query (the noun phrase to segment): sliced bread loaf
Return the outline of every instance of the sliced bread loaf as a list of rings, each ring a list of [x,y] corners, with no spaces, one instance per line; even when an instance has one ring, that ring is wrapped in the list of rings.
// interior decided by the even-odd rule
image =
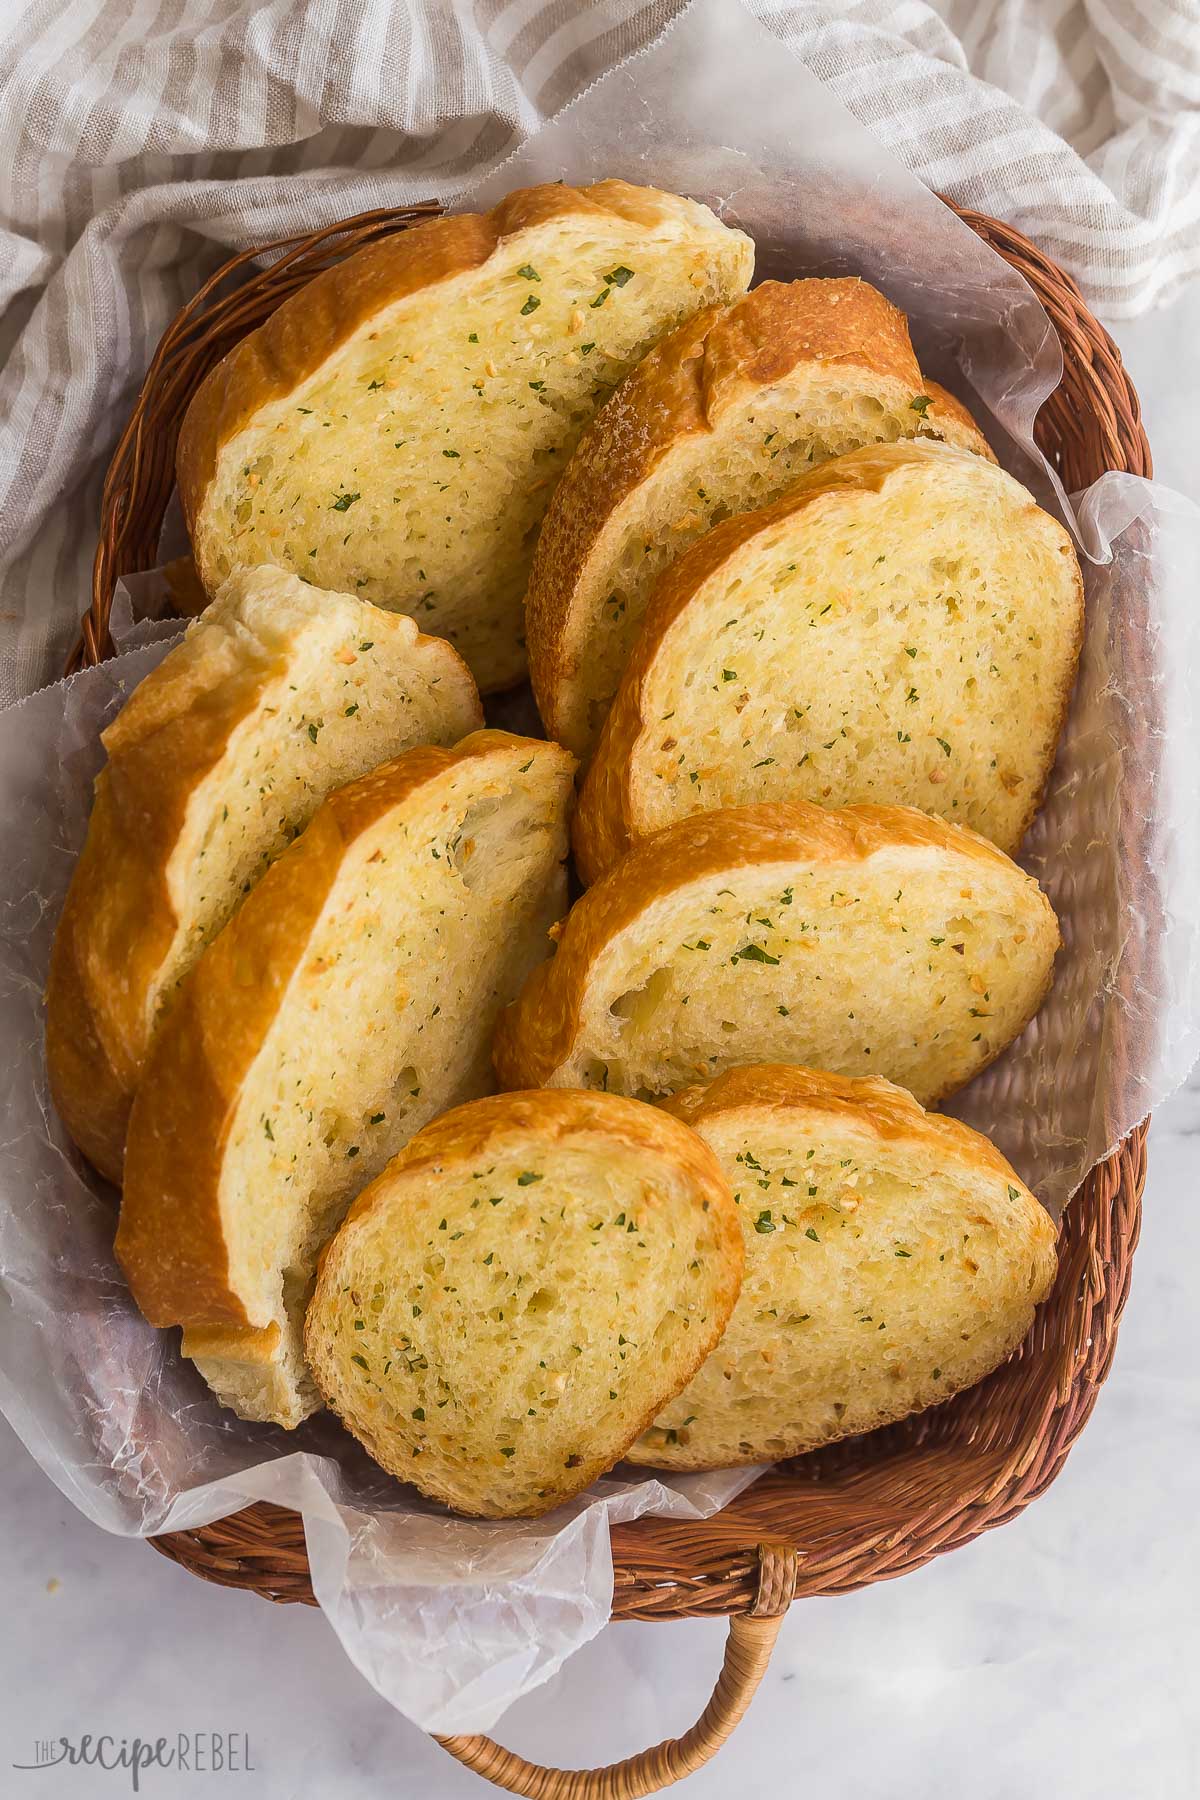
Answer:
[[[558,183],[514,192],[487,215],[463,214],[422,223],[368,247],[309,282],[228,354],[199,387],[179,439],[178,480],[199,574],[210,593],[232,569],[269,560],[420,619],[426,629],[452,639],[486,690],[513,684],[525,669],[522,605],[534,535],[557,477],[593,409],[656,339],[704,306],[744,291],[752,270],[753,246],[700,204],[656,190],[606,180],[581,191]]]
[[[747,1253],[742,1293],[723,1338],[691,1382],[629,1452],[629,1460],[676,1470],[779,1460],[904,1417],[947,1398],[992,1370],[1020,1344],[1056,1273],[1055,1230],[1046,1212],[988,1140],[954,1120],[926,1113],[909,1094],[885,1081],[852,1079],[780,1064],[734,1070],[665,1104],[712,1147],[734,1189]]]
[[[730,809],[687,818],[638,845],[576,903],[562,928],[554,958],[536,971],[497,1029],[496,1064],[503,1086],[590,1086],[652,1099],[740,1065],[784,1060],[858,1076],[877,1073],[906,1086],[926,1103],[954,1091],[1003,1050],[1033,1016],[1047,988],[1059,934],[1054,914],[1036,882],[979,836],[908,808],[864,806],[833,811],[798,802]]]
[[[907,803],[971,827],[1014,853],[1039,803],[1069,701],[1082,632],[1083,582],[1069,534],[1009,475],[979,457],[928,442],[859,449],[813,470],[771,505],[720,524],[668,570],[655,589],[589,769],[574,825],[583,878],[593,880],[634,842],[689,813],[753,801],[800,798],[838,806],[863,802]]]
[[[766,282],[728,307],[710,307],[662,341],[640,364],[584,434],[548,509],[533,564],[526,607],[530,673],[547,733],[584,757],[595,743],[653,585],[672,561],[715,523],[773,499],[812,464],[872,442],[936,435],[991,455],[962,406],[923,382],[902,313],[861,280]]]
[[[741,1232],[728,1185],[710,1149],[680,1121],[636,1102],[597,1094],[536,1092],[476,1101],[427,1126],[359,1199],[324,1255],[305,1330],[308,1359],[324,1397],[382,1466],[461,1512],[488,1517],[543,1514],[610,1468],[662,1407],[690,1378],[719,1337],[738,1294],[742,1267]]]
[[[263,568],[234,576],[184,639],[138,687],[103,736],[109,762],[98,779],[89,830],[56,936],[47,995],[47,1057],[52,1096],[69,1130],[90,1161],[108,1177],[119,1181],[129,1109],[154,1024],[183,977],[266,868],[308,821],[328,791],[417,743],[451,744],[483,723],[477,692],[465,665],[445,641],[420,635],[413,623],[346,595],[319,592],[278,568]]]
[[[353,1196],[421,1126],[446,1107],[490,1090],[489,1043],[496,1014],[548,948],[547,932],[565,905],[564,855],[573,761],[555,745],[484,730],[451,749],[417,748],[330,795],[301,837],[282,855],[196,965],[153,1041],[131,1116],[117,1252],[139,1306],[153,1325],[184,1325],[183,1347],[222,1399],[246,1417],[296,1425],[318,1402],[301,1353],[301,1328],[318,1252]]]

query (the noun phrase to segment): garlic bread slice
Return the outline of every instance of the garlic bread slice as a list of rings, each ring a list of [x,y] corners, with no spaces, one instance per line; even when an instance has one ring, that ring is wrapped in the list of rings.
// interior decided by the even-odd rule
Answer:
[[[561,470],[591,414],[652,344],[702,307],[744,292],[753,265],[753,245],[699,203],[656,190],[609,179],[582,190],[554,183],[513,192],[487,214],[459,214],[423,222],[371,244],[307,282],[212,369],[183,419],[177,461],[179,487],[199,575],[209,593],[234,569],[268,560],[419,619],[424,629],[452,640],[486,691],[513,685],[526,669],[522,605],[537,528]]]
[[[543,1514],[606,1471],[694,1372],[717,1341],[737,1297],[744,1255],[729,1185],[707,1145],[678,1120],[637,1102],[602,1094],[542,1091],[484,1099],[446,1114],[424,1129],[360,1197],[324,1254],[305,1329],[308,1360],[327,1401],[383,1467],[458,1511],[488,1518]]]
[[[328,792],[416,744],[453,744],[483,723],[478,694],[465,664],[443,640],[421,635],[414,624],[346,594],[322,593],[279,568],[265,567],[236,574],[154,671],[141,682],[103,735],[108,760],[98,779],[89,829],[55,938],[47,995],[47,1063],[54,1101],[75,1142],[104,1176],[119,1182],[130,1106],[152,1031],[188,971],[262,874],[308,822]]]
[[[706,1086],[685,1090],[664,1104],[713,1148],[734,1190],[747,1255],[742,1293],[722,1339],[687,1388],[671,1402],[628,1454],[629,1460],[672,1469],[699,1469],[778,1460],[905,1417],[971,1386],[1008,1357],[1027,1335],[1036,1305],[1048,1295],[1056,1272],[1055,1228],[1045,1211],[989,1140],[953,1119],[926,1113],[909,1094],[885,1081],[849,1079],[795,1066],[757,1066],[732,1070]]]
[[[451,749],[417,748],[332,794],[294,845],[279,858],[192,971],[152,1045],[131,1116],[117,1252],[136,1300],[152,1325],[183,1325],[183,1347],[219,1396],[244,1416],[293,1426],[320,1403],[302,1359],[301,1328],[319,1251],[355,1195],[422,1126],[447,1107],[491,1090],[489,1044],[496,1015],[548,948],[548,930],[565,906],[566,819],[574,762],[558,746],[484,730]]]
[[[702,539],[666,573],[655,590],[588,772],[575,822],[576,850],[585,879],[594,879],[634,842],[691,813],[750,802],[802,799],[836,807],[867,802],[912,805],[978,831],[1012,855],[1039,805],[1068,707],[1082,637],[1084,585],[1070,535],[1013,478],[986,460],[939,444],[912,442],[857,450],[814,469],[769,506],[727,521]]]
[[[535,972],[498,1027],[495,1055],[503,1086],[589,1086],[654,1099],[741,1065],[785,1060],[856,1076],[880,1074],[929,1103],[961,1086],[1003,1050],[1034,1015],[1049,985],[1059,934],[1054,914],[1038,884],[978,835],[908,808],[863,806],[831,811],[797,802],[736,808],[692,816],[643,841],[577,901],[560,932],[555,957]]]

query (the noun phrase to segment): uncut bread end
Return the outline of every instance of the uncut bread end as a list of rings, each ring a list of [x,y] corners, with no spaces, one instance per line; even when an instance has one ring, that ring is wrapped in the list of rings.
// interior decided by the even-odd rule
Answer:
[[[97,781],[88,833],[56,935],[47,992],[47,1063],[54,1102],[75,1142],[101,1174],[119,1182],[130,1106],[152,1031],[182,979],[260,876],[306,824],[327,793],[417,743],[452,744],[483,723],[478,695],[466,665],[446,642],[420,634],[412,620],[386,613],[350,595],[322,592],[280,569],[264,567],[232,576],[182,640],[138,686],[103,735],[108,760]]]
[[[752,243],[696,201],[611,179],[582,190],[557,183],[516,191],[489,212],[428,220],[371,245],[310,280],[232,350],[202,383],[184,418],[177,459],[179,486],[199,574],[209,592],[233,569],[269,560],[419,619],[424,627],[454,642],[487,692],[518,682],[525,668],[522,603],[534,538],[551,491],[587,419],[655,340],[702,307],[744,291],[754,262]]]
[[[695,1377],[628,1453],[629,1461],[674,1469],[700,1469],[779,1460],[905,1417],[969,1387],[1004,1361],[1023,1340],[1056,1272],[1055,1227],[1036,1199],[988,1140],[954,1120],[927,1113],[903,1090],[878,1080],[851,1080],[809,1069],[777,1065],[737,1069],[664,1103],[711,1145],[734,1189],[746,1251],[746,1274],[738,1303],[723,1337]]]
[[[985,839],[910,808],[864,806],[833,810],[798,802],[726,809],[685,819],[639,844],[576,902],[561,930],[555,957],[534,974],[497,1029],[495,1055],[502,1086],[587,1086],[653,1100],[741,1064],[787,1061],[856,1076],[882,1074],[929,1103],[957,1089],[1003,1050],[1035,1014],[1049,985],[1059,934],[1054,913],[1035,881]]]
[[[531,1092],[478,1101],[441,1117],[420,1133],[359,1199],[324,1254],[306,1325],[307,1358],[329,1404],[383,1467],[458,1511],[481,1517],[535,1516],[547,1512],[609,1469],[698,1368],[718,1339],[738,1295],[743,1257],[741,1233],[727,1182],[709,1148],[680,1121],[631,1100],[575,1092]]]
[[[941,436],[991,456],[962,404],[924,383],[902,314],[878,291],[858,279],[811,279],[789,283],[766,282],[730,305],[710,307],[663,340],[647,355],[585,431],[547,510],[533,560],[526,606],[531,678],[547,733],[584,758],[592,751],[654,583],[680,554],[721,520],[769,502],[814,464],[870,443]]]
[[[575,821],[575,848],[584,880],[593,880],[633,843],[687,814],[738,804],[798,798],[836,807],[867,802],[905,803],[975,829],[1012,854],[1039,805],[1069,704],[1083,628],[1083,581],[1070,536],[1017,482],[993,464],[943,445],[904,443],[853,451],[810,472],[770,505],[719,525],[674,565],[656,587],[590,766]]]
[[[184,1326],[184,1345],[220,1398],[246,1415],[294,1426],[319,1403],[301,1350],[301,1326],[318,1252],[354,1196],[431,1116],[492,1087],[488,1050],[495,1017],[548,947],[548,931],[565,906],[564,855],[574,762],[557,746],[484,730],[450,750],[418,748],[334,793],[201,958],[153,1043],[131,1118],[117,1252],[136,1300],[151,1324]]]

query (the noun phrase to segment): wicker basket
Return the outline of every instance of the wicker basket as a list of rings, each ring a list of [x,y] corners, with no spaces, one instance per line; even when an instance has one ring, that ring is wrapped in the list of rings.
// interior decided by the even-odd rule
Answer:
[[[709,1706],[693,1730],[608,1771],[539,1770],[484,1738],[440,1739],[458,1759],[504,1788],[544,1800],[625,1800],[655,1791],[700,1766],[728,1736],[752,1697],[791,1598],[848,1591],[907,1572],[1013,1518],[1051,1483],[1086,1421],[1110,1366],[1139,1227],[1146,1125],[1091,1174],[1063,1221],[1057,1283],[1019,1353],[983,1384],[923,1416],[777,1467],[713,1519],[697,1523],[648,1518],[613,1529],[614,1618],[647,1620],[730,1614],[725,1663]],[[106,478],[92,598],[71,666],[94,662],[111,653],[107,621],[117,578],[155,565],[161,522],[173,489],[175,441],[185,407],[205,373],[227,350],[312,276],[360,247],[439,211],[428,206],[365,214],[328,230],[266,247],[279,254],[267,270],[252,268],[255,251],[232,259],[176,318],[158,348]],[[1151,474],[1137,398],[1114,344],[1085,306],[1077,286],[1018,231],[985,216],[956,209],[973,229],[1031,282],[1063,344],[1064,378],[1039,415],[1036,438],[1073,490],[1111,470]],[[259,1503],[204,1528],[152,1539],[155,1549],[210,1581],[253,1590],[274,1601],[314,1603],[300,1517]]]

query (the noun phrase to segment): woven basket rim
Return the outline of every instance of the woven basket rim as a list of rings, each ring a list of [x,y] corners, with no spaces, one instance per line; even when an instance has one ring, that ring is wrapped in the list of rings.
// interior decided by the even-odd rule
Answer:
[[[765,1538],[793,1543],[800,1552],[797,1595],[841,1593],[901,1574],[1013,1518],[1053,1481],[1090,1413],[1110,1366],[1140,1223],[1146,1122],[1091,1173],[1064,1220],[1058,1282],[1018,1355],[977,1388],[920,1417],[781,1466],[708,1521],[645,1520],[612,1528],[616,1618],[660,1618],[744,1612],[756,1601],[759,1543]],[[376,210],[236,255],[217,269],[163,335],[113,457],[103,493],[92,594],[69,669],[103,660],[112,650],[107,623],[119,577],[154,566],[162,518],[172,491],[175,436],[184,410],[204,371],[284,298],[344,255],[441,211],[428,202],[420,207]],[[1076,284],[1014,226],[945,202],[1031,283],[1063,346],[1064,378],[1038,414],[1036,440],[1072,488],[1086,485],[1108,468],[1148,475],[1153,471],[1137,395],[1111,339],[1088,309]],[[314,1603],[300,1516],[261,1502],[201,1529],[151,1538],[155,1549],[210,1581],[252,1589],[273,1601]]]

